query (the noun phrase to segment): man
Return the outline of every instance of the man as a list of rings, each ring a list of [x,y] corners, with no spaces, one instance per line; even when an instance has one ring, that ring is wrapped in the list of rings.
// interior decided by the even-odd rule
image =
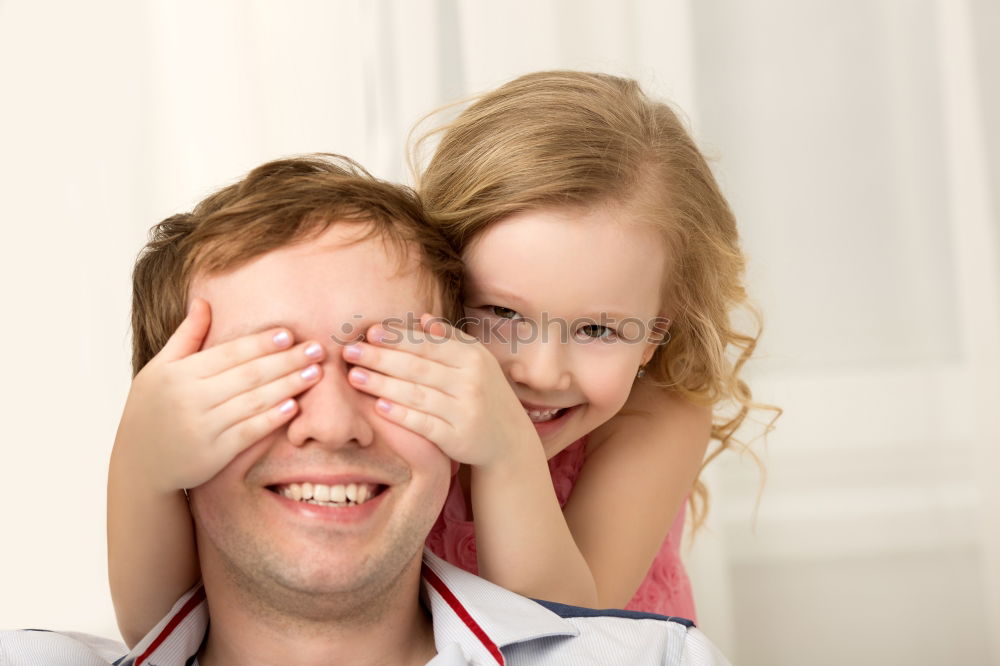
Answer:
[[[36,631],[0,633],[0,662],[7,664],[115,664],[141,666],[259,664],[580,664],[714,664],[726,662],[690,623],[646,614],[594,611],[526,599],[454,567],[423,550],[423,543],[446,498],[453,464],[434,444],[373,414],[373,398],[351,388],[339,353],[328,353],[321,378],[299,397],[296,418],[240,453],[218,474],[189,492],[202,578],[130,652],[89,637]],[[299,339],[333,339],[381,320],[428,312],[452,317],[457,311],[458,262],[421,216],[417,202],[405,191],[375,180],[351,163],[318,156],[270,163],[200,204],[193,215],[174,218],[161,225],[136,268],[134,367],[140,369],[159,351],[194,297],[210,301],[214,312],[206,348],[257,330],[281,325]],[[374,497],[347,509],[300,501],[288,489],[305,485],[365,485]]]

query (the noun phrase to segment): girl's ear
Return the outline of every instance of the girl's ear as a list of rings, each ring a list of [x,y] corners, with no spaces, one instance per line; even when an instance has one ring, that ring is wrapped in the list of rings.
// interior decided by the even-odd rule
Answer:
[[[667,343],[670,338],[669,333],[669,329],[672,323],[671,319],[662,313],[651,321],[648,328],[647,345],[642,356],[642,365],[646,365],[654,354],[657,348]]]
[[[655,353],[657,346],[653,345],[649,345],[644,353],[642,357],[641,364],[642,366],[646,366],[649,362]]]
[[[669,341],[669,330],[672,324],[672,319],[663,312],[650,322],[649,331],[650,331],[649,342],[659,347]]]

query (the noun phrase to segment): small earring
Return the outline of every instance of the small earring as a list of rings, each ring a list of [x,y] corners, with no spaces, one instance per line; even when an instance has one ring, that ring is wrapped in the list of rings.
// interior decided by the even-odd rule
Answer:
[[[641,378],[645,376],[646,373],[645,366],[640,366],[638,369],[636,376],[637,378]]]

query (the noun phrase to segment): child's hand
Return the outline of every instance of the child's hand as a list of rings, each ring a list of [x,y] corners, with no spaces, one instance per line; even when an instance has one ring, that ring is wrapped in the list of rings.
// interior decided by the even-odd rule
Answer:
[[[188,314],[160,352],[136,375],[132,383],[115,442],[116,454],[126,456],[145,476],[153,491],[166,492],[195,487],[210,479],[242,451],[288,421],[298,412],[294,397],[316,383],[322,371],[318,363],[325,355],[324,347],[313,341],[293,346],[290,332],[281,328],[250,334],[199,352],[211,322],[210,306],[202,299],[193,300]]]
[[[418,329],[404,331],[376,326],[369,329],[367,340],[343,347],[343,358],[357,366],[347,374],[351,383],[357,389],[379,397],[375,410],[384,417],[434,442],[444,453],[457,462],[486,468],[501,459],[504,453],[519,442],[542,449],[537,432],[506,379],[495,357],[473,337],[425,314]]]

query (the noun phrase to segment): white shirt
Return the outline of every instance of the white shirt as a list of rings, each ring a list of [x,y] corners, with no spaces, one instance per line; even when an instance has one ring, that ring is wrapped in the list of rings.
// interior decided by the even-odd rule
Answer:
[[[524,666],[528,665],[673,666],[726,666],[730,664],[693,624],[683,619],[623,611],[598,611],[527,599],[453,566],[425,550],[422,578],[432,617],[435,644],[438,653],[426,666]],[[183,596],[157,626],[129,652],[119,643],[81,634],[34,631],[0,631],[0,665],[9,666],[197,666],[197,654],[206,635],[209,617],[203,589],[200,585]]]

